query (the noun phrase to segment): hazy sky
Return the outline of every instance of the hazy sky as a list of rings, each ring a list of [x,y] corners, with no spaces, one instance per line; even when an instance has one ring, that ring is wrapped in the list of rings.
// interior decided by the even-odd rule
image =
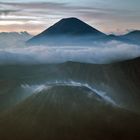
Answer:
[[[0,0],[0,32],[21,31],[27,31],[32,34],[36,34],[42,31],[50,26],[62,18],[71,17],[77,17],[103,32],[108,33],[122,33],[135,29],[139,29],[140,31],[140,0]]]

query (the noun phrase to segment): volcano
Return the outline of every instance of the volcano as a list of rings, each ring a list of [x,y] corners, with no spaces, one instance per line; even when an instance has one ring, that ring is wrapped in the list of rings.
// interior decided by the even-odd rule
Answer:
[[[70,18],[66,18],[62,19],[44,31],[28,40],[26,43],[28,45],[40,45],[59,46],[92,46],[96,43],[101,42],[115,41],[113,40],[125,43],[140,45],[140,32],[139,30],[135,30],[124,35],[107,35],[104,33],[96,29],[84,22],[77,18],[72,17]]]
[[[61,64],[27,65],[0,65],[0,78],[1,76],[0,85],[0,139],[5,140],[58,140],[101,140],[105,139],[109,140],[128,139],[126,140],[140,139],[139,130],[140,132],[140,100],[139,88],[140,86],[140,58],[136,58],[136,59],[108,64],[91,64],[75,62],[66,62]]]
[[[76,18],[72,18],[74,17],[70,18],[65,18],[61,20],[38,35],[34,37],[27,41],[27,44],[47,44],[51,45],[58,44],[56,45],[63,44],[68,45],[79,44],[83,44],[83,42],[87,44],[89,44],[93,41],[102,40],[100,39],[104,39],[108,36],[107,35],[94,28],[82,21]]]

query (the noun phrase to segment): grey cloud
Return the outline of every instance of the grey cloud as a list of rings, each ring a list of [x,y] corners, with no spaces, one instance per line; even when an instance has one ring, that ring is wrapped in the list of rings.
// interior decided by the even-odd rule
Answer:
[[[1,2],[0,3],[1,4],[9,6],[12,6],[18,8],[23,8],[24,10],[29,9],[30,9],[31,12],[32,9],[39,10],[39,9],[42,10],[40,9],[45,10],[63,10],[61,11],[65,10],[69,11],[69,10],[73,11],[72,10],[78,11],[81,10],[86,11],[90,11],[88,10],[95,12],[97,11],[103,13],[103,12],[107,13],[111,13],[110,12],[115,14],[116,13],[120,13],[124,14],[125,13],[129,14],[134,13],[138,13],[139,11],[130,10],[124,9],[126,10],[122,9],[122,10],[107,8],[97,8],[90,6],[92,7],[88,6],[72,6],[68,4],[70,3],[65,3],[49,2],[32,2],[28,3],[30,2],[26,3],[9,3],[11,2],[7,3]]]
[[[99,8],[91,6],[73,6],[68,3],[64,3],[46,2],[33,2],[19,3],[13,2],[15,3],[5,2],[0,2],[0,5],[2,5],[7,9],[10,7],[12,10],[10,11],[6,10],[1,12],[0,13],[4,13],[5,15],[10,14],[11,14],[19,18],[14,18],[12,19],[8,17],[0,20],[5,20],[10,21],[12,20],[26,22],[24,23],[31,21],[39,21],[41,22],[48,27],[62,18],[75,16],[82,19],[86,21],[90,24],[94,24],[95,23],[107,29],[108,25],[110,23],[115,26],[117,23],[118,27],[115,28],[117,28],[126,24],[127,24],[127,26],[131,24],[135,25],[139,23],[140,21],[140,17],[139,12],[138,10],[120,9],[107,8],[105,7]],[[134,26],[129,27],[133,29]],[[112,29],[114,28],[113,26]]]
[[[0,15],[9,15],[7,14],[18,12],[20,10],[0,10]]]
[[[70,15],[75,14],[82,14],[87,16],[91,16],[91,13],[94,17],[95,18],[99,18],[99,17],[103,18],[104,17],[106,18],[111,17],[112,19],[113,15],[115,17],[119,16],[120,18],[126,16],[126,18],[129,17],[139,17],[139,11],[127,10],[122,10],[107,8],[98,8],[87,6],[72,6],[68,4],[70,3],[64,3],[46,2],[39,2],[21,3],[5,3],[1,2],[0,4],[6,5],[8,6],[12,6],[16,8],[21,9],[24,11],[24,14],[29,14],[29,13],[35,16],[38,14],[38,15],[43,16],[47,14],[51,14],[55,13],[55,15],[57,10],[57,14],[66,15],[66,14]],[[5,13],[9,13],[11,11],[5,11]],[[16,12],[15,10],[14,12]]]
[[[14,3],[16,2],[12,3],[8,2],[10,3],[6,2],[7,3],[1,2],[0,2],[0,4],[6,5],[9,6],[10,5],[11,6],[18,7],[26,9],[36,9],[49,8],[49,9],[56,8],[62,8],[66,6],[68,4],[66,3],[61,3],[47,2],[37,2],[23,3]]]

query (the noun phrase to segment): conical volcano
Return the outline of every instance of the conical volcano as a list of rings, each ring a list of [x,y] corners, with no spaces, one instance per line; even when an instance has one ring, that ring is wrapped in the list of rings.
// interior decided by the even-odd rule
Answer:
[[[46,35],[94,35],[92,34],[98,35],[96,34],[101,35],[102,35],[104,34],[90,26],[82,21],[76,18],[65,18],[67,19],[63,19],[58,22],[46,30],[41,34]]]
[[[72,18],[74,17],[70,18],[65,18],[56,23],[52,26],[38,35],[29,40],[27,43],[32,44],[53,44],[57,43],[57,45],[60,44],[80,44],[81,42],[81,41],[85,43],[100,39],[105,37],[108,36],[94,28],[82,21],[76,18]]]

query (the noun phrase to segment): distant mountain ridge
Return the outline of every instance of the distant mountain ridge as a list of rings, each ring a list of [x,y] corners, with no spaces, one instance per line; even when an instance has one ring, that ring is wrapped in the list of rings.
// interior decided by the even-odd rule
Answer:
[[[59,21],[52,26],[47,29],[39,34],[28,40],[27,43],[29,45],[91,45],[95,42],[103,42],[110,41],[114,40],[123,42],[127,43],[136,44],[140,44],[140,32],[139,30],[133,31],[125,35],[115,36],[117,35],[107,35],[96,29],[84,22],[79,19],[73,17],[71,18],[65,18]]]
[[[11,36],[9,35],[13,36],[17,36],[20,35],[21,36],[25,36],[27,38],[28,37],[32,37],[32,35],[25,31],[23,32],[0,32],[0,37],[3,36]]]
[[[119,36],[120,39],[127,41],[131,43],[138,44],[140,45],[140,30],[136,30],[132,31],[124,35]]]
[[[27,40],[30,40],[28,39],[32,38],[32,34],[31,36],[28,32],[1,32],[0,35],[0,47],[3,48],[10,47],[14,47],[23,46]]]

